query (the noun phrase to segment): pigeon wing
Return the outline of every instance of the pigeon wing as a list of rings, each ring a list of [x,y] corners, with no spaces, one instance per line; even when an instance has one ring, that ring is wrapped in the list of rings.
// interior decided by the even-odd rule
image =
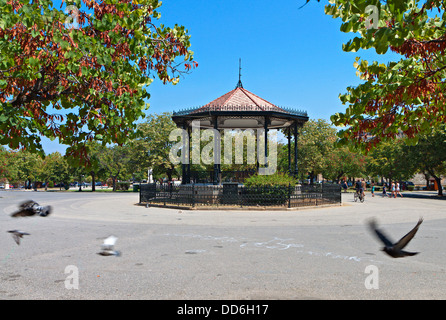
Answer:
[[[7,232],[11,233],[12,236],[15,242],[19,245],[20,245],[20,239],[21,237],[22,239],[23,235],[29,235],[31,234],[22,231],[16,230],[10,230]]]
[[[392,240],[391,242],[388,237],[384,235],[384,233],[376,227],[376,223],[374,219],[369,222],[369,226],[370,228],[384,244],[385,246],[389,247],[393,246]]]
[[[28,200],[24,202],[22,202],[19,206],[19,208],[23,209],[27,208],[31,208],[36,204],[38,204],[34,201],[32,200]]]
[[[395,249],[400,250],[404,248],[411,240],[415,235],[418,230],[419,227],[423,221],[423,218],[420,218],[418,222],[415,227],[404,236],[396,243],[395,244]]]
[[[22,217],[31,216],[35,214],[35,213],[36,212],[31,209],[22,209],[18,211],[12,214],[11,213],[11,217]]]
[[[13,232],[12,236],[15,241],[19,246],[20,244],[20,236],[18,234],[14,233]]]

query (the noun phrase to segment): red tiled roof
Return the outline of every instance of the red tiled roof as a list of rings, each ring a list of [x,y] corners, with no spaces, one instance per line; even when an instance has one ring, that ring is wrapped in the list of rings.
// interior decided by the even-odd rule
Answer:
[[[238,87],[233,90],[227,93],[205,105],[195,110],[194,113],[202,111],[219,110],[231,110],[235,111],[239,110],[260,111],[278,111],[283,112],[284,110],[241,87]]]

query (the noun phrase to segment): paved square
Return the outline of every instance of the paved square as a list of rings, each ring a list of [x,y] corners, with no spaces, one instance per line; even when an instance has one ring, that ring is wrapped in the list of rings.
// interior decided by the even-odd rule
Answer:
[[[0,299],[446,299],[445,248],[446,212],[444,199],[424,197],[430,192],[405,194],[404,198],[390,199],[368,194],[364,203],[353,203],[353,194],[343,194],[343,206],[287,211],[193,211],[144,207],[135,205],[138,201],[138,193],[119,193],[0,191]],[[381,245],[368,230],[365,221],[375,216],[380,226],[396,241],[414,226],[421,215],[425,218],[415,238],[407,246],[407,251],[420,251],[417,256],[401,259],[392,259],[379,250]],[[31,199],[42,205],[53,205],[53,213],[47,217],[11,218],[10,214],[16,210],[19,202]],[[111,235],[118,237],[115,248],[123,253],[120,257],[98,255],[104,239]],[[17,229],[30,233],[17,245],[7,230]],[[378,288],[367,288],[371,276],[377,277],[374,283]]]

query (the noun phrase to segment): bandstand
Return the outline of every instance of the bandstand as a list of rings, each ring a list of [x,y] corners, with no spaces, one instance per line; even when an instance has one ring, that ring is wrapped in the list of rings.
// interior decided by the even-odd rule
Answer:
[[[297,142],[299,130],[309,119],[307,112],[278,106],[245,89],[242,84],[239,72],[239,81],[234,89],[214,100],[200,107],[181,110],[173,113],[172,119],[181,130],[182,176],[181,185],[149,183],[140,186],[140,205],[152,206],[171,207],[189,209],[243,209],[251,208],[269,210],[298,209],[302,207],[326,205],[341,205],[341,189],[339,185],[319,184],[315,185],[291,184],[284,186],[266,186],[256,187],[243,185],[241,181],[223,182],[221,166],[221,130],[248,130],[257,131],[256,139],[257,151],[257,170],[268,169],[269,164],[268,159],[268,130],[282,129],[287,139],[288,145],[288,174],[298,178],[298,149]],[[191,179],[191,163],[195,163],[190,155],[193,148],[191,141],[193,132],[197,128],[201,130],[211,129],[213,136],[213,167],[211,174],[212,179],[203,183],[197,183],[197,179]],[[259,154],[259,145],[263,144],[264,155]],[[290,153],[294,142],[294,155]],[[200,145],[195,145],[195,151],[200,149]],[[263,157],[263,162],[259,161]]]
[[[192,130],[193,125],[197,126],[201,129],[214,129],[218,131],[229,129],[237,129],[244,130],[248,129],[259,130],[264,134],[264,162],[267,166],[268,150],[268,131],[272,129],[283,129],[287,137],[288,145],[288,173],[296,177],[298,173],[298,150],[297,146],[298,130],[303,124],[309,120],[307,113],[303,111],[287,108],[277,106],[258,96],[244,88],[239,76],[239,81],[234,89],[214,100],[198,108],[191,108],[179,111],[173,113],[172,119],[178,127],[186,131],[188,138],[183,140],[183,150],[186,150],[185,163],[182,163],[182,184],[189,184],[191,181],[191,159],[190,154]],[[221,154],[221,146],[219,140],[214,137],[215,148],[214,149],[214,159],[213,184],[221,184],[221,163],[218,158]],[[291,141],[293,137],[294,143],[294,168],[292,168]],[[258,162],[256,167],[260,169]]]

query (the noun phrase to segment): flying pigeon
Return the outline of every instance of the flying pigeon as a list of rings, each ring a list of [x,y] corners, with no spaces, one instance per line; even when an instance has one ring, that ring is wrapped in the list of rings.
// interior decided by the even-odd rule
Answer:
[[[378,237],[385,245],[382,250],[390,256],[394,258],[399,258],[408,256],[412,256],[418,254],[418,252],[409,252],[402,250],[410,241],[415,235],[419,227],[423,221],[423,218],[420,218],[418,222],[414,228],[398,241],[399,242],[394,243],[386,236],[376,226],[376,221],[372,220],[368,223],[371,230],[375,232]]]
[[[105,242],[101,245],[102,251],[97,254],[105,256],[109,256],[113,255],[117,257],[121,255],[121,252],[119,251],[114,250],[114,246],[118,238],[112,235],[110,236],[103,241]]]
[[[11,233],[13,238],[18,245],[20,245],[20,238],[21,238],[25,235],[29,235],[31,234],[22,231],[16,230],[10,230],[7,232]]]
[[[36,202],[32,200],[29,200],[19,205],[19,211],[16,212],[11,215],[13,217],[25,217],[32,216],[36,214],[40,216],[44,217],[50,214],[52,210],[52,206],[41,206]]]

